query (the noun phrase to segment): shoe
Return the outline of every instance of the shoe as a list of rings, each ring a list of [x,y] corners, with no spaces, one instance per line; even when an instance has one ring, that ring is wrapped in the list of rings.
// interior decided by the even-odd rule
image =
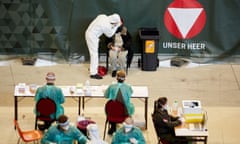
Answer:
[[[90,78],[95,79],[102,79],[102,76],[98,75],[100,74],[96,74],[94,75],[90,75]]]
[[[116,77],[116,75],[117,71],[115,69],[112,73],[112,77]]]
[[[42,131],[44,131],[46,128],[45,124],[39,124],[37,125],[39,130]]]
[[[114,135],[112,134],[116,131],[113,129],[109,129],[108,131],[108,135]]]

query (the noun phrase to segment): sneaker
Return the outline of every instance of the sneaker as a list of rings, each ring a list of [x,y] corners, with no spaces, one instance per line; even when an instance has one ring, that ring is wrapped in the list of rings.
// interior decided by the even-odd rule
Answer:
[[[116,77],[116,75],[117,71],[115,69],[112,73],[112,77]]]
[[[98,75],[100,74],[96,74],[94,75],[90,75],[90,78],[95,79],[102,79],[102,76]]]

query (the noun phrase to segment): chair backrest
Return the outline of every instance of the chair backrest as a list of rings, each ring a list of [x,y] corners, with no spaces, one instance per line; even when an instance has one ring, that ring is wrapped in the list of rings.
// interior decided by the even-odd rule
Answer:
[[[128,115],[126,115],[124,103],[123,105],[121,102],[112,100],[110,100],[106,103],[105,107],[105,111],[107,116],[107,119],[109,122],[122,123]]]
[[[17,121],[17,120],[14,119],[14,124],[18,132],[20,137],[23,138],[23,134],[21,129]]]
[[[51,119],[50,115],[56,113],[56,105],[54,101],[49,98],[43,98],[39,100],[36,106],[37,113],[40,115],[37,115],[38,118],[44,120],[51,120]]]
[[[152,115],[152,120],[155,131],[158,138],[160,138],[159,134],[156,123],[154,119],[153,114]]]

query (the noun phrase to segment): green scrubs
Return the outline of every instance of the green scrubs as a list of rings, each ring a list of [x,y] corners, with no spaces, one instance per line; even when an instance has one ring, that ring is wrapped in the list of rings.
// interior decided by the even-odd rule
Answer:
[[[57,125],[54,125],[49,128],[49,129],[45,134],[41,141],[41,144],[49,144],[50,142],[60,144],[74,144],[75,139],[78,143],[79,144],[85,144],[87,143],[87,139],[85,135],[82,133],[75,127],[71,125],[70,126],[68,130],[64,132],[65,131],[59,130]]]
[[[118,95],[118,91],[121,90],[123,101],[124,104],[127,109],[129,115],[132,116],[134,113],[134,106],[130,101],[131,96],[133,92],[132,87],[129,85],[125,83],[118,83],[120,82],[112,84],[106,89],[106,90],[104,94],[105,97],[111,100],[116,100]]]
[[[141,130],[139,128],[135,127],[132,128],[131,131],[130,130],[127,134],[124,130],[124,127],[120,128],[116,131],[114,135],[113,134],[112,143],[110,144],[133,144],[130,142],[130,138],[135,138],[137,140],[137,144],[146,144],[144,137]]]
[[[48,84],[38,88],[35,95],[35,98],[36,104],[40,99],[45,98],[49,98],[53,100],[55,102],[56,106],[56,115],[52,115],[50,116],[54,119],[57,119],[60,115],[64,114],[64,109],[61,104],[63,104],[65,102],[65,98],[63,94],[61,89],[60,88],[53,85],[50,85]],[[35,107],[35,111],[34,109],[35,114],[37,114],[36,109]]]

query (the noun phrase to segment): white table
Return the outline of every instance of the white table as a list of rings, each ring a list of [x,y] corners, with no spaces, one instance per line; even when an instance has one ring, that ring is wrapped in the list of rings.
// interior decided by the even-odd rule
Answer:
[[[181,123],[183,124],[174,128],[175,132],[175,135],[181,137],[186,137],[188,141],[193,141],[204,142],[202,143],[207,144],[207,140],[209,133],[207,128],[206,127],[206,121],[205,124],[201,123]],[[205,118],[204,120],[206,120]],[[196,126],[197,125],[199,126]]]
[[[108,87],[106,86],[90,86],[91,94],[92,95],[86,95],[85,92],[85,88],[84,88],[81,90],[76,90],[76,86],[59,86],[62,90],[65,97],[68,98],[78,98],[78,113],[80,116],[81,108],[84,109],[85,107],[85,98],[105,98],[104,95],[104,90]],[[35,95],[35,93],[34,92],[30,92],[30,86],[28,85],[22,86],[16,85],[14,91],[14,116],[17,121],[18,117],[18,105],[19,99],[27,97],[33,98]],[[132,98],[135,98],[144,99],[144,110],[145,125],[145,129],[147,129],[147,121],[148,103],[148,87],[146,86],[132,86],[133,90],[133,93]],[[71,88],[75,89],[73,93],[69,93]],[[81,106],[82,104],[82,108]]]
[[[186,126],[175,127],[175,135],[178,136],[187,137],[187,140],[190,141],[195,141],[204,142],[204,144],[207,144],[207,139],[209,134],[207,129],[199,130],[193,129],[189,129],[188,125],[187,127],[186,125],[188,124],[183,124]]]

